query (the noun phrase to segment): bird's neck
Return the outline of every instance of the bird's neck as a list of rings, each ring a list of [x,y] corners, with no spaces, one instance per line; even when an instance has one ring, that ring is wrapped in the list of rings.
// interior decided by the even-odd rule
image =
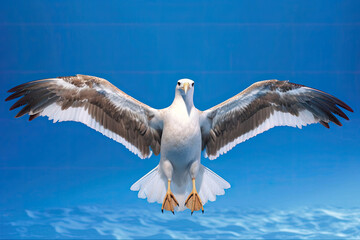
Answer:
[[[186,95],[183,95],[177,91],[176,90],[175,98],[173,104],[173,105],[177,105],[179,107],[184,107],[189,115],[190,115],[191,111],[194,106],[193,101],[193,95],[190,93]]]

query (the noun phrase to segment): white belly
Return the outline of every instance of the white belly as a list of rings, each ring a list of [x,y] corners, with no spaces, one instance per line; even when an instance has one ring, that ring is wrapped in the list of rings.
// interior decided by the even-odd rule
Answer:
[[[180,119],[175,116],[175,118],[170,118],[170,122],[167,124],[165,121],[162,135],[161,146],[161,159],[165,159],[170,161],[173,165],[179,167],[185,165],[187,165],[193,161],[200,160],[201,150],[201,133],[198,119],[191,119],[190,116],[186,119]]]
[[[193,105],[189,110],[184,102],[180,98],[180,102],[175,100],[171,106],[163,112],[163,120],[164,118],[160,152],[161,156],[159,167],[164,176],[173,183],[179,187],[178,189],[180,192],[184,192],[188,182],[190,181],[192,177],[196,177],[200,166],[201,148],[201,132],[199,118],[199,112]]]

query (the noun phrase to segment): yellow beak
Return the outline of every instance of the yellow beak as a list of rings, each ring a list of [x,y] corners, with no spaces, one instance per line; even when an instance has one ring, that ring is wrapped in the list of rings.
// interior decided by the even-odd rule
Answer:
[[[183,89],[185,93],[186,94],[189,88],[189,83],[184,83],[182,90]]]

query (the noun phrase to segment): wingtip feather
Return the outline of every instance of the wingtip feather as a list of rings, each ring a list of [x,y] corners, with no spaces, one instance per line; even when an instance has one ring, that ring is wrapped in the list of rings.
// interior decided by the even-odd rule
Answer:
[[[29,85],[33,82],[27,82],[29,83],[24,83],[16,86],[12,88],[7,91],[9,93],[13,93],[18,91],[22,89],[28,85]]]
[[[325,127],[329,129],[330,127],[328,123],[323,121],[320,121],[320,125],[321,124]]]
[[[7,93],[12,93],[17,91],[15,90],[19,87],[17,86],[15,87],[14,87],[8,90]]]
[[[6,101],[12,100],[11,96],[12,95],[8,96],[5,100]]]
[[[339,106],[351,112],[354,112],[352,108],[345,103],[338,99],[336,100],[339,100],[341,104],[338,103]]]
[[[31,121],[38,117],[40,114],[41,113],[36,113],[38,114],[30,115],[29,117],[29,121]]]
[[[352,108],[346,104],[346,103],[330,94],[325,92],[318,89],[313,88],[309,87],[305,87],[307,88],[322,94],[332,99],[336,102],[336,104],[345,109],[351,112],[354,112]]]
[[[347,107],[349,108],[344,108],[351,112],[354,112],[354,110],[348,106]]]
[[[29,113],[30,109],[29,105],[26,106],[19,111],[16,115],[15,118],[18,118],[23,116],[28,113]]]

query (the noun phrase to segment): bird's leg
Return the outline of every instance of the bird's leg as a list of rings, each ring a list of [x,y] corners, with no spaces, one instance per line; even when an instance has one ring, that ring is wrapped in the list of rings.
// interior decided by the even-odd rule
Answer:
[[[195,178],[192,178],[193,189],[189,196],[188,197],[185,202],[186,207],[190,209],[191,209],[191,213],[192,215],[194,211],[202,210],[202,213],[204,213],[204,210],[203,205],[199,196],[196,189],[195,184]]]
[[[164,209],[170,211],[174,214],[174,208],[175,206],[179,206],[178,202],[175,197],[171,191],[170,186],[171,180],[168,180],[168,185],[167,192],[164,199],[161,210],[163,213]]]

